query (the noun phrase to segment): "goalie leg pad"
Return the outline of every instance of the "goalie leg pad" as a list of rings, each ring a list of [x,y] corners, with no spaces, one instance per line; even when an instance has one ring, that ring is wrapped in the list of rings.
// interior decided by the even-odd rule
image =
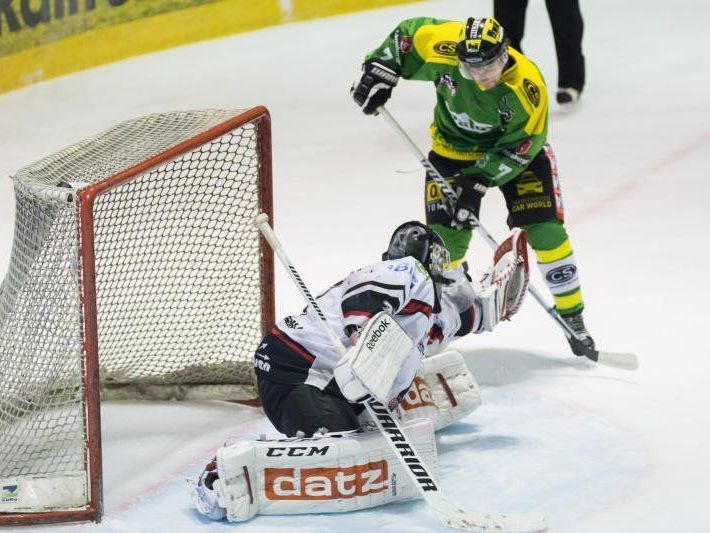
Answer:
[[[245,521],[256,515],[346,512],[383,505],[392,502],[420,496],[417,488],[382,434],[378,432],[327,434],[319,438],[243,441],[220,449],[217,453],[218,479],[213,483],[220,505],[226,509],[227,519],[233,522]],[[431,421],[419,420],[403,425],[404,429],[431,471],[436,476],[436,448]]]
[[[424,359],[411,386],[399,404],[399,410],[402,421],[408,421],[423,417],[431,419],[435,430],[442,429],[462,419],[480,406],[481,402],[479,387],[475,379],[466,366],[462,355],[457,350],[448,350],[441,353]]]

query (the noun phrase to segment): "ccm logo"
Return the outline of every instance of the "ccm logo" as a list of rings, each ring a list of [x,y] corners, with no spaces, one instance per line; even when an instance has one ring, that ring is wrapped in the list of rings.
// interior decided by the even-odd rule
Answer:
[[[315,500],[346,499],[385,491],[388,487],[388,469],[387,462],[383,460],[350,467],[328,468],[268,468],[264,469],[265,479],[265,495],[268,500]]]
[[[417,376],[414,379],[412,384],[400,402],[400,406],[406,411],[427,406],[435,407],[436,406],[433,400],[431,390],[427,382],[422,378]]]
[[[266,456],[271,457],[294,456],[311,456],[318,455],[323,456],[327,454],[329,446],[326,446],[321,448],[315,447],[280,447],[268,448]]]
[[[575,278],[577,269],[574,265],[565,265],[554,269],[547,273],[546,278],[550,283],[555,284],[562,284],[567,282]]]

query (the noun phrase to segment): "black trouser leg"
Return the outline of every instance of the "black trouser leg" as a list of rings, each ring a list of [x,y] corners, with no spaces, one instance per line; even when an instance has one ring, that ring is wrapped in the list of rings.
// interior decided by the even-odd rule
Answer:
[[[524,33],[526,10],[528,4],[528,0],[494,0],[494,16],[503,27],[505,34],[509,39],[512,47],[521,52],[521,43]]]
[[[553,32],[558,62],[558,87],[573,88],[582,91],[585,81],[585,61],[582,52],[583,21],[578,0],[545,0]]]
[[[260,398],[266,415],[278,431],[292,438],[300,431],[309,437],[322,428],[329,432],[347,431],[359,429],[358,415],[362,410],[362,406],[349,403],[341,394],[332,381],[324,391],[307,384],[289,385],[276,383],[257,377]]]

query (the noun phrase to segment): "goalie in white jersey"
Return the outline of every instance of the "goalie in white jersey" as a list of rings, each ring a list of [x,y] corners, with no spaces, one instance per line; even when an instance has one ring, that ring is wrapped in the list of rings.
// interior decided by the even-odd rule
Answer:
[[[461,268],[447,272],[448,254],[441,238],[426,225],[413,221],[401,225],[394,231],[382,261],[359,268],[315,298],[329,324],[345,346],[353,346],[349,355],[363,345],[357,342],[361,331],[376,314],[385,311],[406,334],[407,348],[397,356],[396,369],[386,353],[382,358],[382,373],[392,375],[391,386],[383,399],[393,408],[399,403],[399,413],[403,423],[427,416],[429,430],[418,428],[425,449],[429,443],[435,457],[431,428],[439,429],[465,416],[480,404],[478,389],[459,352],[447,351],[424,359],[424,355],[464,335],[489,331],[501,320],[509,318],[519,308],[527,288],[528,270],[525,232],[518,229],[499,247],[494,259],[495,264],[479,283],[472,284]],[[278,322],[256,350],[254,361],[260,398],[266,415],[276,428],[289,437],[328,439],[330,433],[354,432],[362,428],[362,402],[371,392],[355,374],[351,357],[340,355],[318,323],[319,319],[309,307],[299,315],[290,315]],[[264,487],[265,503],[256,503],[244,457],[262,457],[266,463],[276,461],[283,456],[303,456],[307,448],[290,439],[273,449],[273,440],[250,444],[263,451],[245,453],[243,444],[223,448],[216,461],[210,463],[197,484],[191,483],[196,506],[202,513],[216,519],[226,516],[233,521],[245,520],[258,512],[269,514],[284,512],[333,512],[339,510],[328,507],[299,507],[287,497],[288,503],[275,504],[272,500],[279,500],[272,483]],[[356,449],[376,447],[381,453],[387,446],[371,436],[353,437]],[[367,507],[407,497],[409,493],[400,480],[399,493],[380,502],[368,498],[363,505]],[[233,468],[236,477],[229,481],[224,475]],[[242,502],[230,509],[226,502]],[[333,500],[343,500],[343,494],[336,495]],[[260,481],[269,475],[257,474]]]

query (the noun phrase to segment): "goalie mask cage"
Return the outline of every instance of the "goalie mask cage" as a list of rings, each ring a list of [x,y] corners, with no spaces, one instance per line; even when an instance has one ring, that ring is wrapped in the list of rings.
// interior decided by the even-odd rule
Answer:
[[[15,233],[9,271],[0,288],[0,525],[101,519],[102,508],[100,398],[252,399],[256,397],[252,355],[263,334],[273,326],[273,255],[250,221],[261,211],[272,216],[270,118],[265,107],[244,110],[217,110],[155,114],[125,122],[99,135],[76,144],[19,171],[14,178],[16,201]]]

